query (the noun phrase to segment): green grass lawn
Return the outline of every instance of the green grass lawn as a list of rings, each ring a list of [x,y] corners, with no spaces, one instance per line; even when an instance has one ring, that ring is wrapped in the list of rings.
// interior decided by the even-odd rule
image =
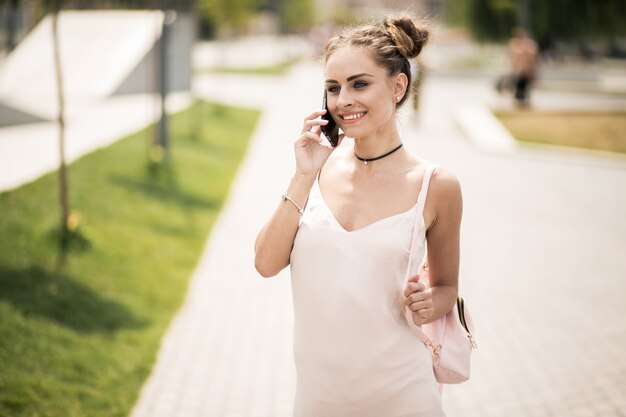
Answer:
[[[69,169],[71,209],[80,213],[80,239],[75,239],[68,253],[60,252],[56,233],[59,211],[57,200],[57,176],[51,174],[18,189],[0,194],[0,416],[63,416],[128,416],[154,362],[161,338],[183,300],[190,277],[202,251],[203,245],[227,195],[231,181],[245,152],[258,116],[256,111],[230,108],[197,102],[192,108],[171,118],[172,148],[170,167],[148,168],[147,152],[151,128],[77,160]]]
[[[558,145],[615,152],[626,153],[626,112],[549,112],[527,111],[518,111],[514,112],[496,112],[496,115],[517,140]]]
[[[298,61],[298,59],[293,59],[281,62],[272,65],[260,67],[215,67],[202,72],[215,73],[227,73],[249,75],[273,75],[277,76],[286,74]]]

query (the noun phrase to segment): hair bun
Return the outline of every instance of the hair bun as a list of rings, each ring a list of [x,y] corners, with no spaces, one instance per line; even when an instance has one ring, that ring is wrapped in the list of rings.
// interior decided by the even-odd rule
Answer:
[[[384,20],[384,26],[403,57],[409,59],[417,57],[429,38],[429,30],[424,26],[419,26],[409,17],[404,16],[400,17],[386,17]]]

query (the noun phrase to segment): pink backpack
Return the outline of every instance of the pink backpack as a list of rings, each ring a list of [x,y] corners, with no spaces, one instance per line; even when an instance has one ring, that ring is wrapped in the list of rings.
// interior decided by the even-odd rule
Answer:
[[[441,318],[433,322],[419,326],[414,323],[411,310],[405,305],[405,319],[414,333],[431,351],[433,362],[433,368],[436,380],[442,384],[454,384],[467,381],[470,376],[470,360],[472,349],[477,347],[473,334],[474,330],[473,322],[469,311],[465,305],[463,298],[459,296],[455,305],[451,311]],[[428,285],[428,269],[426,263],[421,268],[419,281]]]

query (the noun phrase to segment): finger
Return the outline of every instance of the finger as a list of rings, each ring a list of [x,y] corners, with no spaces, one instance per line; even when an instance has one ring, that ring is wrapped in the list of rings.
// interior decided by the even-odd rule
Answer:
[[[310,120],[316,119],[326,113],[326,111],[327,110],[323,109],[312,113],[303,119],[305,123]]]
[[[425,323],[434,313],[434,309],[422,309],[417,312],[412,312],[413,320],[417,326]]]
[[[420,275],[418,274],[411,276],[408,281],[411,282],[418,282],[420,278]]]
[[[433,301],[432,297],[424,296],[419,297],[415,297],[411,296],[406,299],[405,303],[408,307],[412,304],[421,303],[426,303],[427,306],[432,306],[433,302]]]
[[[427,300],[431,298],[430,294],[429,294],[425,292],[414,292],[406,298],[405,304],[409,305],[410,304],[415,302],[419,302]]]
[[[420,306],[416,304],[413,305],[409,306],[408,305],[409,310],[415,315],[416,315],[425,319],[428,318],[434,314],[434,307],[426,305],[422,305]]]
[[[427,310],[432,308],[432,304],[427,301],[419,301],[421,302],[417,302],[409,304],[408,307],[411,311],[419,313],[422,310]]]
[[[314,119],[308,120],[307,119],[304,123],[305,126],[322,125],[328,124],[329,120],[319,117]]]
[[[312,132],[304,132],[300,137],[298,141],[299,142],[300,142],[305,146],[306,146],[306,142],[310,141],[319,144],[322,142],[320,135]]]
[[[303,126],[302,133],[303,133],[307,131],[312,131],[313,128],[325,125],[329,123],[329,121],[324,119],[318,118],[317,119],[309,120],[305,121],[305,122]]]
[[[426,288],[424,284],[417,282],[409,282],[406,287],[404,291],[404,296],[409,297],[412,293],[417,292],[423,292]]]
[[[411,283],[409,283],[405,288],[403,292],[403,293],[405,297],[409,297],[412,293],[417,291],[416,286],[415,284]]]

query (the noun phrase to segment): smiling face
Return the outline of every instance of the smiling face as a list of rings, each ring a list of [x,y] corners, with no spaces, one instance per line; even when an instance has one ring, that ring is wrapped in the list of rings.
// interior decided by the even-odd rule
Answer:
[[[406,90],[407,79],[404,74],[389,76],[385,68],[380,67],[374,60],[368,50],[362,47],[345,46],[337,50],[327,59],[325,71],[326,77],[327,105],[330,113],[346,135],[353,138],[363,138],[371,135],[388,136],[388,129],[395,129],[395,117],[397,97],[402,97]]]

